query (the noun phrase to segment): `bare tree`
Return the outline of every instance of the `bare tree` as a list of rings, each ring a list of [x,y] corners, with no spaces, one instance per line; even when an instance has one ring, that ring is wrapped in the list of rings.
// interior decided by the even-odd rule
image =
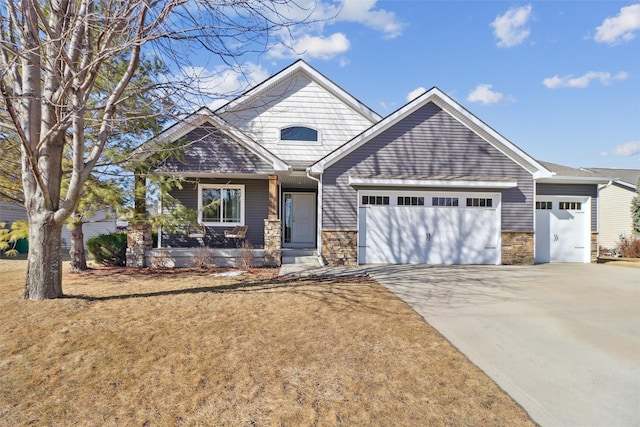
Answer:
[[[138,70],[145,51],[152,52],[178,67],[188,64],[192,49],[203,50],[233,66],[239,66],[245,54],[264,51],[273,34],[299,22],[304,13],[295,3],[284,0],[173,0],[165,1],[143,0],[1,0],[0,5],[0,90],[4,110],[0,116],[9,118],[0,122],[4,132],[16,132],[21,145],[22,184],[29,223],[29,254],[27,275],[23,297],[36,300],[62,297],[61,227],[77,206],[86,180],[99,162],[114,127],[118,109],[122,108],[127,88]],[[114,58],[126,61],[126,68],[108,85],[96,85],[97,78]],[[68,186],[62,188],[65,148],[71,153],[71,171]],[[162,83],[170,90],[182,89],[166,79]]]

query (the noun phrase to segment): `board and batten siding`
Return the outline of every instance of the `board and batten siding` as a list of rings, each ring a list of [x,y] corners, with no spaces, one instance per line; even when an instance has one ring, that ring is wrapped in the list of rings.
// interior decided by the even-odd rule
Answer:
[[[323,229],[355,229],[357,221],[357,204],[356,189],[348,184],[348,175],[395,175],[434,176],[474,176],[508,178],[517,180],[517,187],[501,191],[502,197],[502,231],[533,231],[533,180],[532,175],[433,103],[429,103],[326,169],[322,175],[323,191]],[[450,191],[470,191],[465,188],[451,188]]]
[[[616,247],[620,241],[620,236],[628,238],[632,235],[633,231],[631,209],[632,201],[636,194],[632,188],[615,183],[602,187],[599,192],[599,244],[605,248],[612,249]]]
[[[234,111],[221,113],[222,118],[242,130],[267,149],[286,162],[312,164],[374,124],[303,73],[295,73],[292,78],[273,87],[256,102],[248,106],[242,104]],[[300,143],[279,141],[279,129],[290,126],[305,126],[318,130],[320,135],[320,142],[306,142]]]
[[[590,185],[580,184],[562,184],[538,183],[536,186],[536,192],[537,196],[587,196],[591,197],[591,232],[598,232],[597,210],[598,210],[597,184]]]
[[[236,184],[245,185],[245,223],[248,227],[246,241],[250,242],[255,248],[262,248],[264,245],[264,220],[268,215],[268,180],[232,179],[201,179],[200,184],[225,184],[232,185]],[[178,200],[187,208],[197,210],[198,206],[198,185],[194,182],[188,182],[183,184],[183,188],[169,191],[170,195]],[[176,235],[163,233],[162,242],[163,247],[178,247],[193,246],[193,242],[188,242],[184,235]],[[206,227],[223,236],[225,230],[233,228],[234,227]]]
[[[267,175],[273,173],[273,167],[267,162],[232,139],[214,126],[206,124],[190,132],[181,139],[182,148],[180,158],[171,157],[163,161],[157,169],[158,172],[189,173],[214,173],[259,174]]]

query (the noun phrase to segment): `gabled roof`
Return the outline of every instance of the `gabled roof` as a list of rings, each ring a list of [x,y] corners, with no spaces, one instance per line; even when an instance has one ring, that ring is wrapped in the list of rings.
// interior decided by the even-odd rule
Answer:
[[[541,161],[540,163],[553,173],[553,176],[540,179],[539,182],[548,183],[584,184],[594,184],[605,183],[609,180],[593,172],[587,170],[574,168],[549,162],[545,162]]]
[[[309,78],[342,101],[344,103],[364,117],[368,119],[372,124],[378,122],[382,117],[374,111],[341,88],[325,76],[312,67],[303,60],[298,60],[291,65],[263,81],[235,99],[224,105],[215,111],[216,114],[222,114],[240,109],[255,102],[271,89],[293,77],[296,73],[303,73]]]
[[[439,89],[434,87],[397,110],[339,148],[318,161],[309,169],[313,173],[321,173],[326,168],[346,156],[386,130],[390,128],[408,116],[429,103],[433,103],[448,113],[462,124],[477,134],[499,151],[526,170],[535,178],[551,176],[552,172],[475,116]]]
[[[244,133],[225,121],[206,107],[203,107],[163,131],[148,142],[164,143],[176,141],[202,125],[208,123],[216,127],[226,134],[235,141],[250,151],[254,153],[269,163],[273,165],[274,170],[279,171],[289,170],[289,165],[274,154],[256,142]]]
[[[593,172],[603,177],[607,178],[627,187],[628,187],[632,190],[637,190],[638,179],[640,181],[640,169],[627,169],[605,168],[582,168],[585,170]]]

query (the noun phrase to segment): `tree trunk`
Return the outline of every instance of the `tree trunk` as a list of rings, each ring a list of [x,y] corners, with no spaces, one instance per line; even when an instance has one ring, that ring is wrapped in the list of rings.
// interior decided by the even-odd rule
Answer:
[[[38,300],[58,298],[63,296],[62,289],[61,226],[54,221],[52,211],[44,214],[29,214],[29,251],[26,282],[23,295],[23,299]]]
[[[74,222],[68,226],[71,232],[71,246],[69,251],[71,262],[71,268],[72,272],[78,272],[87,270],[86,256],[84,244],[83,223],[81,222]]]

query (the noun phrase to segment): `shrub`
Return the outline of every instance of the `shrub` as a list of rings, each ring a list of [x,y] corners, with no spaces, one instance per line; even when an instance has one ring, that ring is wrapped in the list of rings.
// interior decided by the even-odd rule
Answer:
[[[87,243],[88,251],[95,261],[103,265],[110,266],[126,266],[127,232],[116,232],[115,233],[103,234],[88,239]]]
[[[200,247],[196,249],[194,254],[189,263],[189,266],[193,268],[204,269],[208,269],[215,266],[214,257],[214,253],[213,249],[205,247]]]
[[[617,251],[622,257],[627,258],[640,258],[640,238],[634,237],[628,238],[622,238],[618,246]]]

